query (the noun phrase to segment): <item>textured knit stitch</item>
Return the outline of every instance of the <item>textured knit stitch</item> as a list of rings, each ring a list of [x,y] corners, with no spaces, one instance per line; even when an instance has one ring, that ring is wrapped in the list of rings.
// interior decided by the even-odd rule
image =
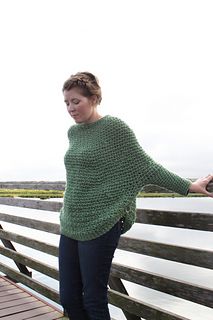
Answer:
[[[95,122],[87,124],[75,124],[68,130],[69,146],[64,158],[66,170],[66,187],[64,197],[64,201],[60,216],[61,228],[61,234],[77,240],[90,240],[96,238],[109,230],[122,217],[124,217],[124,232],[130,229],[135,220],[136,202],[136,197],[139,191],[147,184],[152,184],[167,188],[183,195],[187,195],[190,183],[190,181],[184,179],[169,171],[154,161],[140,146],[132,130],[120,119],[110,116],[106,116]]]

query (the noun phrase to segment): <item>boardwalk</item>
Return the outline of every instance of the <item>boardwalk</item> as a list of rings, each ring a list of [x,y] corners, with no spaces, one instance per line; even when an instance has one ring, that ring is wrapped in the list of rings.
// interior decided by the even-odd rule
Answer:
[[[62,313],[58,310],[44,301],[39,299],[28,291],[26,291],[22,288],[16,284],[15,284],[4,277],[0,277],[0,319],[5,320],[22,320],[26,319],[39,320],[44,320],[63,319]]]

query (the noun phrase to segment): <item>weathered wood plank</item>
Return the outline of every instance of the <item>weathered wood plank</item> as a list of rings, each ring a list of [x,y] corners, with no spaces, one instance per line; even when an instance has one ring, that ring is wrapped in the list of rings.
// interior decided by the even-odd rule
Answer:
[[[4,317],[0,319],[5,320],[26,320],[31,319],[35,320],[35,319],[39,320],[38,319],[39,314],[41,318],[39,318],[43,320],[58,319],[64,319],[68,320],[68,318],[62,318],[59,312],[55,311],[54,312],[54,317],[48,318],[48,314],[50,314],[50,307],[48,306],[39,306],[41,307],[30,310],[26,311],[21,311],[23,312],[14,315],[14,314],[8,316],[4,316]]]
[[[23,265],[20,263],[19,262],[15,262],[17,267],[18,267],[19,271],[30,276],[31,276],[31,274],[28,269],[27,269],[25,265]],[[9,240],[0,238],[2,242],[5,247],[15,251],[16,250],[12,243]],[[0,223],[0,230],[4,230],[3,229],[1,225]]]
[[[0,309],[8,308],[11,307],[16,306],[30,302],[35,301],[35,298],[31,297],[33,296],[28,297],[30,296],[20,299],[17,299],[14,303],[14,300],[6,302],[2,302],[1,300],[0,304]]]
[[[184,281],[180,281],[176,279],[165,277],[146,271],[139,270],[135,268],[131,268],[118,264],[112,263],[111,274],[116,277],[145,286],[177,296],[181,298],[190,300],[194,302],[199,303],[213,308],[213,290],[199,285],[194,285],[190,283]],[[19,253],[4,248],[0,246],[0,253],[8,257],[26,265],[32,268],[57,280],[59,278],[58,274],[58,270],[36,260]]]
[[[173,211],[163,210],[141,209],[137,209],[137,215],[136,222],[139,223],[159,225],[175,227],[180,228],[185,228],[199,230],[209,231],[213,231],[213,216],[212,214],[196,212],[189,212]],[[27,199],[15,198],[6,197],[2,197],[0,200],[0,204],[34,209],[50,211],[59,212],[62,206],[62,202]]]
[[[55,290],[47,286],[42,284],[38,281],[16,271],[10,267],[0,262],[0,271],[8,276],[12,279],[14,279],[19,282],[34,290],[39,293],[53,301],[57,303],[59,303],[59,296],[58,291]]]
[[[110,288],[116,291],[124,294],[128,296],[128,293],[124,285],[120,279],[111,275],[110,274],[109,280],[109,284]],[[127,320],[141,320],[141,318],[133,314],[130,314],[128,311],[122,310]]]
[[[0,213],[0,221],[2,221],[19,225],[34,229],[51,233],[55,234],[59,234],[60,233],[60,229],[59,224],[52,223],[38,220],[35,219],[31,219],[23,217],[19,217],[19,216],[2,213]]]
[[[8,282],[7,284],[5,280],[4,282],[0,280],[0,290],[4,290],[2,289],[4,288],[9,285],[8,284]]]
[[[193,264],[197,266],[208,268],[213,268],[213,257],[212,259],[213,252],[210,250],[204,250],[194,249],[183,247],[179,247],[175,245],[161,243],[157,242],[141,240],[122,236],[119,242],[118,248],[138,253],[157,257],[170,260],[189,264]],[[60,229],[59,225],[47,222],[42,222],[38,220],[31,219],[4,214],[0,213],[0,220],[8,222],[13,223],[35,229],[53,233],[58,234]]]
[[[175,211],[161,210],[141,209],[137,209],[137,215],[136,222],[139,223],[168,226],[179,228],[185,228],[198,230],[209,231],[213,231],[213,214],[194,212],[183,212]]]
[[[163,292],[200,304],[213,308],[213,289],[208,288],[204,286],[197,284],[193,284],[187,281],[181,280],[174,278],[166,277],[162,275],[139,269],[131,267],[132,268],[117,263],[113,263],[111,269],[111,275],[125,280]],[[114,289],[113,287],[110,288]]]
[[[26,189],[45,190],[64,190],[66,185],[65,181],[8,181],[6,182],[0,182],[0,188],[11,189]],[[210,182],[207,187],[207,189],[209,192],[213,192],[213,182]],[[158,187],[160,192],[162,190],[164,191],[168,189]],[[171,192],[169,189],[168,192]]]
[[[29,310],[40,307],[43,305],[42,302],[38,301],[34,301],[36,302],[31,302],[23,305],[12,307],[11,306],[9,310],[6,309],[0,310],[0,317],[4,317],[6,315],[11,314],[9,315],[13,314],[20,313],[18,312]]]
[[[183,247],[170,244],[161,243],[159,242],[149,241],[122,236],[119,241],[118,247],[119,249],[155,257],[188,264],[206,268],[213,269],[213,250],[202,250],[200,249]]]
[[[0,296],[8,296],[6,295],[10,294],[11,290],[12,290],[15,288],[10,284],[7,285],[0,288]]]
[[[57,257],[58,255],[58,247],[55,246],[48,243],[37,240],[24,236],[14,233],[4,230],[0,229],[0,239],[6,239],[26,246],[43,252]]]
[[[12,288],[10,289],[9,289],[6,291],[4,291],[0,292],[0,299],[4,296],[8,296],[8,294],[13,294],[20,293],[20,290],[15,288],[16,289]]]
[[[58,312],[56,311],[49,312],[48,310],[48,313],[44,313],[46,314],[42,313],[41,315],[34,316],[34,317],[30,319],[33,320],[47,320],[64,319],[68,320],[68,318],[66,317],[60,318],[62,317],[58,318]]]
[[[1,254],[11,259],[24,265],[32,268],[54,279],[58,280],[59,278],[58,270],[55,268],[50,266],[50,265],[40,262],[37,260],[29,257],[25,255],[7,248],[5,248],[0,245],[0,254]]]
[[[12,206],[28,208],[33,209],[43,210],[50,211],[59,212],[62,206],[62,202],[54,201],[49,201],[30,199],[17,198],[9,197],[0,197],[0,204]]]
[[[0,277],[0,281],[6,282],[13,287],[13,290],[17,290],[21,293],[17,294],[11,294],[11,290],[6,297],[9,297],[9,299],[5,301],[0,300],[0,318],[6,320],[12,320],[16,319],[17,320],[32,319],[32,318],[37,320],[41,319],[45,320],[62,319],[68,319],[64,317],[62,313],[59,309],[52,305],[30,292],[9,280],[4,277]]]
[[[160,308],[151,304],[149,304],[137,299],[131,298],[123,294],[110,289],[108,294],[109,300],[109,302],[113,305],[117,306],[122,309],[128,311],[128,312],[144,318],[147,320],[152,320],[156,319],[163,320],[187,320],[187,318],[183,317],[182,316],[169,311],[162,308]]]
[[[23,298],[28,296],[29,295],[25,292],[19,292],[21,293],[15,293],[17,294],[8,295],[3,297],[2,296],[0,300],[2,301],[0,302],[4,302],[14,300]]]
[[[7,182],[0,182],[0,188],[9,189],[25,189],[44,190],[62,190],[62,192],[65,188],[65,182],[63,181],[9,181]]]

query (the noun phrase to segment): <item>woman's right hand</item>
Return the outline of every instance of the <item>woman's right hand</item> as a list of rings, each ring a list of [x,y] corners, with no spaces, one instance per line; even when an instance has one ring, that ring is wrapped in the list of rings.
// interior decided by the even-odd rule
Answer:
[[[213,181],[213,175],[209,174],[208,176],[201,178],[197,179],[196,181],[192,182],[189,188],[189,192],[205,194],[206,195],[213,198],[213,192],[210,192],[206,189],[208,184],[212,181]]]

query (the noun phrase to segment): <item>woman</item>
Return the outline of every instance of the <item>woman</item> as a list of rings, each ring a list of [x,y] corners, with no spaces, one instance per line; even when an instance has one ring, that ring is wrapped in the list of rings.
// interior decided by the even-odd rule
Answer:
[[[102,99],[100,86],[96,77],[88,72],[80,72],[70,77],[64,84],[63,89],[64,100],[69,114],[77,122],[68,130],[69,147],[65,155],[66,179],[66,187],[63,206],[60,217],[61,227],[61,235],[59,249],[60,295],[62,305],[72,320],[110,320],[107,298],[107,286],[112,259],[121,234],[129,230],[135,221],[136,197],[139,191],[147,184],[155,184],[186,196],[190,192],[197,192],[212,196],[206,189],[207,184],[213,179],[212,175],[193,182],[183,179],[155,162],[146,154],[138,143],[133,132],[124,122],[117,118],[109,116],[101,116],[97,108]]]

